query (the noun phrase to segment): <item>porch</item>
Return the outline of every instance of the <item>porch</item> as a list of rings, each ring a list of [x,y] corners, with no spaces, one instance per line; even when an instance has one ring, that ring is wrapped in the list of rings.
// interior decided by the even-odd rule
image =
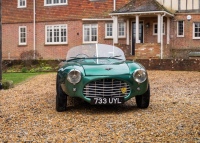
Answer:
[[[127,56],[129,57],[133,57],[142,59],[147,58],[160,58],[162,59],[168,56],[169,52],[170,38],[170,23],[171,19],[174,15],[172,14],[165,8],[157,2],[153,0],[148,0],[138,1],[132,0],[132,1],[120,9],[115,11],[110,14],[112,16],[113,22],[113,29],[115,29],[113,32],[113,43],[115,44],[119,44],[120,46],[120,40],[118,37],[118,23],[122,21],[126,23],[126,46],[123,46],[128,48],[124,49],[122,48]]]

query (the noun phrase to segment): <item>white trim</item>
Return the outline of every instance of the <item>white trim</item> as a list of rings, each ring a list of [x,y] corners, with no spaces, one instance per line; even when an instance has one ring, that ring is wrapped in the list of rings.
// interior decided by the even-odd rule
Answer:
[[[33,44],[34,56],[34,60],[36,57],[35,53],[36,49],[36,20],[35,18],[36,14],[35,16],[36,12],[36,8],[35,10],[36,6],[35,3],[36,5],[36,0],[33,0]]]
[[[126,44],[129,45],[130,45],[130,38],[129,40],[130,36],[129,33],[130,29],[129,18],[126,23],[127,28],[126,29],[126,35],[127,33],[126,40]]]
[[[68,5],[68,0],[66,0],[66,3],[60,3],[60,0],[59,1],[59,3],[53,4],[53,0],[52,0],[52,4],[47,4],[47,2],[46,4],[47,0],[44,0],[44,6],[55,6],[64,5]]]
[[[170,44],[170,19],[171,18],[167,17],[167,44]]]
[[[114,19],[110,18],[100,19],[92,19],[94,18],[91,19],[87,18],[83,18],[82,21],[112,21]]]
[[[87,24],[83,24],[83,43],[98,43],[98,24]],[[89,36],[89,41],[85,41],[84,37],[85,39],[84,35],[84,31],[85,33],[84,29],[86,25],[88,25],[90,30],[89,33],[90,31]],[[97,37],[96,41],[92,41],[91,39],[92,29],[91,31],[92,25],[94,25],[96,28],[96,33],[97,31],[96,35]]]
[[[27,45],[27,27],[25,26],[19,26],[19,33],[18,31],[19,37],[19,45]],[[24,39],[25,37],[25,42],[21,42],[21,29],[24,28],[25,28],[25,36]]]
[[[117,16],[113,16],[112,18],[113,20],[113,29],[116,29],[114,30],[113,31],[113,44],[117,44],[118,42],[118,17]]]
[[[139,36],[139,15],[136,15],[135,20],[136,28],[135,31],[136,29],[135,35],[136,33],[135,38],[135,43],[140,43]]]
[[[177,21],[177,37],[184,37],[184,21],[182,19],[183,25],[183,35],[179,35],[179,22],[181,21]]]
[[[124,15],[135,15],[148,14],[163,14],[164,13],[170,16],[174,17],[174,15],[169,13],[165,11],[150,11],[146,12],[135,12],[121,13],[110,13],[109,15],[113,16]]]
[[[17,8],[26,8],[27,6],[27,0],[23,0],[25,1],[25,5],[24,6],[20,6],[20,0],[18,0],[18,3]]]
[[[200,39],[200,37],[195,37],[195,23],[200,23],[200,22],[194,22],[193,25],[193,39]],[[199,26],[199,28],[200,28],[200,27]]]
[[[55,45],[68,44],[68,29],[67,24],[60,24],[56,25],[45,25],[45,44],[48,45]],[[66,27],[66,41],[65,42],[61,42],[61,37],[60,32],[61,34],[61,27],[64,26]],[[48,39],[47,34],[47,27],[50,26],[52,27],[52,42],[47,42],[47,37]],[[54,27],[57,26],[59,27],[59,42],[54,42],[54,36],[55,38],[54,31]]]

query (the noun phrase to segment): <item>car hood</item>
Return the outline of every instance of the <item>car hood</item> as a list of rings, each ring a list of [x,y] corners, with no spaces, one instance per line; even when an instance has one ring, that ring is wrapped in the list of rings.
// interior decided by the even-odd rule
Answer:
[[[125,75],[130,73],[129,68],[126,63],[122,62],[124,63],[112,64],[107,64],[103,65],[105,64],[91,65],[82,65],[84,69],[86,75],[90,76],[94,76],[109,75]]]

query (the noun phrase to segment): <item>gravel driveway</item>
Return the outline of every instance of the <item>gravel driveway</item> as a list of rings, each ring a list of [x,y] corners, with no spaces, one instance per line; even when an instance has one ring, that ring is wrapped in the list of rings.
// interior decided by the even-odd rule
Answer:
[[[55,111],[55,84],[56,74],[53,73],[37,76],[21,84],[16,86],[13,89],[0,91],[0,142],[54,142],[58,143],[69,142],[89,142],[93,143],[100,142],[112,142],[114,143],[123,142],[195,142],[200,143],[200,72],[165,71],[148,71],[149,75],[151,88],[151,100],[149,108],[145,110],[139,109],[136,106],[135,100],[134,98],[123,105],[109,106],[93,106],[86,103],[82,102],[75,106],[70,106],[66,112],[59,113]]]

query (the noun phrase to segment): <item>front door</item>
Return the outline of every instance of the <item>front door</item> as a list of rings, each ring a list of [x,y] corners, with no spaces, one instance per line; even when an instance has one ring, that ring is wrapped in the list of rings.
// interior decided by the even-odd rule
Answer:
[[[132,22],[132,55],[135,55],[135,39],[136,35],[135,37],[136,33],[136,23],[134,22]],[[140,22],[139,25],[139,37],[140,43],[143,43],[143,33],[144,35],[143,30],[144,25],[143,27],[143,22]]]

